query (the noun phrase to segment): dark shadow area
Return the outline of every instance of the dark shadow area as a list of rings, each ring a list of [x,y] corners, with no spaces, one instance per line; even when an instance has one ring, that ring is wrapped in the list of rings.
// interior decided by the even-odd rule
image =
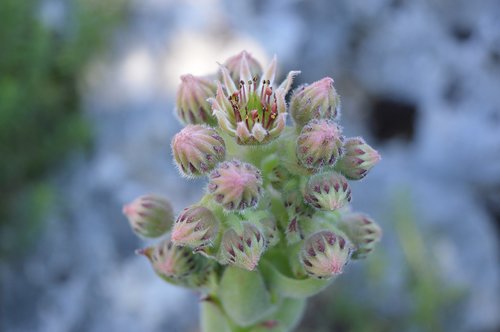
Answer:
[[[415,132],[417,117],[417,106],[413,103],[409,101],[392,97],[387,97],[383,96],[373,98],[369,120],[369,127],[374,137],[380,142],[384,142],[393,139],[401,139],[408,142],[413,140]]]

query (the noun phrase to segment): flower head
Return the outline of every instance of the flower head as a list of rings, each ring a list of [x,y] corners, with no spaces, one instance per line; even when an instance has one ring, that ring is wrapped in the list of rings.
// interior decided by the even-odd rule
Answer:
[[[304,198],[307,203],[316,208],[323,210],[333,211],[343,207],[351,200],[351,190],[345,177],[338,173],[334,172],[326,172],[324,173],[316,174],[310,177],[305,188]]]
[[[181,76],[181,83],[177,91],[176,104],[176,111],[179,118],[184,124],[207,124],[212,126],[216,124],[216,120],[212,115],[210,104],[207,99],[215,95],[216,85],[208,79],[189,74]]]
[[[352,249],[350,245],[343,237],[332,232],[324,230],[311,235],[305,241],[300,254],[300,259],[306,271],[310,276],[318,278],[329,278],[337,275],[343,272],[343,268],[347,263],[350,257]]]
[[[312,119],[327,119],[336,120],[339,114],[340,104],[340,99],[333,85],[334,81],[331,77],[326,77],[309,85],[302,86],[295,90],[291,98],[290,107],[290,112],[294,120],[299,126],[303,126]]]
[[[211,242],[217,234],[219,223],[218,219],[215,216],[209,209],[201,206],[193,206],[188,208],[187,208],[180,214],[175,223],[172,231],[171,238],[174,243],[178,245],[186,245],[193,248],[200,248],[211,244]]]
[[[218,82],[216,97],[208,99],[212,105],[213,112],[221,129],[237,139],[238,144],[246,145],[265,144],[279,136],[285,127],[286,123],[286,107],[285,96],[291,86],[294,76],[299,73],[295,71],[290,72],[284,82],[278,87],[274,86],[274,81],[276,74],[276,58],[274,58],[259,80],[257,75],[252,75],[259,67],[249,65],[248,55],[245,51],[240,58],[237,56],[238,61],[233,70],[239,68],[239,80],[234,80],[231,76],[230,70],[225,66],[221,65],[220,69],[223,83]]]
[[[339,127],[334,121],[322,119],[320,120],[311,120],[307,125],[303,127],[301,132],[297,139],[297,146],[296,150],[297,156],[302,165],[307,168],[320,168],[326,166],[333,166],[342,153],[342,140],[341,131]]]
[[[345,154],[339,161],[336,166],[336,169],[349,179],[354,180],[358,180],[363,178],[368,174],[369,170],[375,166],[379,162],[381,158],[378,152],[365,142],[363,138],[359,137],[349,138],[345,141],[344,146]]]
[[[208,190],[213,196],[216,202],[223,206],[227,210],[243,210],[247,208],[256,206],[261,195],[262,189],[262,178],[260,170],[251,164],[235,160],[220,163],[218,168],[210,173],[209,178]]]
[[[189,248],[177,246],[170,240],[164,240],[156,245],[148,248],[138,250],[137,253],[146,256],[151,262],[156,273],[163,277],[176,278],[183,278],[196,271],[200,268],[200,261],[201,256],[196,256]]]
[[[158,237],[166,233],[172,224],[174,217],[171,205],[167,199],[157,195],[149,195],[141,196],[123,207],[123,212],[128,219],[133,231],[138,235],[150,238]]]
[[[215,129],[206,126],[198,125],[188,125],[173,137],[171,146],[175,162],[182,174],[188,177],[200,176],[208,173],[221,161],[225,159],[225,145],[224,141],[218,134]]]
[[[373,219],[366,215],[361,213],[351,213],[343,216],[338,225],[338,226],[349,238],[353,244],[355,250],[353,254],[353,258],[358,259],[365,258],[368,254],[372,252],[375,246],[380,240],[382,236],[382,231],[380,227]]]
[[[246,51],[244,50],[236,55],[231,57],[225,61],[224,65],[228,70],[233,80],[234,81],[238,82],[240,77],[241,72],[244,64],[247,65],[250,71],[251,77],[260,76],[262,73],[262,67],[260,63]]]
[[[249,223],[243,223],[243,232],[237,233],[234,229],[230,229],[225,232],[222,239],[221,249],[222,263],[235,265],[235,266],[252,271],[255,269],[266,246],[264,237],[257,227]]]

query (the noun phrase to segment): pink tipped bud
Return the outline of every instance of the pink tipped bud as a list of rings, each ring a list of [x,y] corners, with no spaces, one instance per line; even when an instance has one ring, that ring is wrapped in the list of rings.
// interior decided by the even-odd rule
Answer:
[[[296,150],[297,156],[302,165],[307,168],[320,168],[326,166],[333,166],[338,159],[342,154],[342,144],[343,138],[339,127],[334,121],[322,119],[320,120],[312,120],[303,127],[301,132],[297,139],[297,146]]]
[[[262,187],[262,179],[260,171],[253,165],[236,160],[223,162],[219,164],[218,168],[211,172],[209,178],[208,190],[213,196],[216,202],[223,206],[227,210],[242,210],[256,206],[261,195]]]
[[[208,79],[188,74],[181,76],[181,83],[177,92],[176,103],[176,109],[179,119],[185,124],[207,124],[212,126],[216,125],[216,119],[212,115],[211,106],[207,99],[214,96],[216,91],[216,85]]]
[[[219,225],[219,221],[209,209],[201,206],[195,206],[184,209],[175,222],[171,236],[173,242],[178,245],[186,245],[193,248],[199,248],[211,245],[212,240],[216,237]]]
[[[158,195],[144,195],[127,204],[123,208],[123,212],[128,219],[133,231],[137,234],[144,237],[151,238],[158,237],[166,233],[172,224],[174,219],[172,207],[168,200]]]
[[[168,240],[165,240],[152,247],[150,247],[137,251],[137,253],[146,256],[151,262],[156,273],[162,277],[173,278],[185,278],[191,273],[198,271],[201,266],[200,257],[195,256],[189,248],[185,247],[181,247],[174,245],[172,241]]]
[[[343,231],[352,242],[355,250],[353,254],[352,258],[357,259],[366,258],[367,255],[372,252],[376,244],[381,240],[382,234],[382,230],[378,224],[373,221],[369,216],[361,213],[351,213],[342,217],[338,225],[339,229]]]
[[[303,126],[313,119],[335,119],[339,116],[340,103],[340,99],[333,85],[334,81],[331,77],[326,77],[309,85],[303,86],[294,91],[290,104],[290,112],[294,120],[299,126]]]
[[[352,249],[350,245],[343,237],[327,230],[310,235],[305,241],[300,254],[300,259],[304,268],[309,275],[316,278],[329,278],[341,274],[350,257]]]
[[[379,153],[366,143],[363,138],[359,137],[349,138],[345,141],[344,146],[345,153],[336,165],[336,169],[339,171],[349,179],[354,180],[358,180],[364,178],[372,167],[374,167],[381,159]]]
[[[341,208],[351,201],[351,190],[345,177],[336,172],[328,172],[326,173],[316,174],[310,177],[305,188],[304,197],[305,201],[314,207],[323,210],[328,210],[332,211]]]
[[[225,144],[223,140],[214,129],[199,125],[189,125],[174,136],[171,145],[175,162],[184,176],[191,177],[201,176],[208,173],[221,161],[225,159]]]
[[[254,270],[257,266],[261,256],[265,249],[265,239],[257,227],[249,223],[245,223],[243,226],[243,232],[239,235],[235,230],[230,229],[225,232],[222,239],[221,248],[221,262],[224,264],[231,264],[250,271]]]
[[[227,59],[224,65],[228,70],[232,79],[237,82],[239,81],[241,77],[249,76],[253,78],[254,77],[260,77],[262,74],[262,67],[260,63],[246,51],[243,51],[238,54]],[[248,75],[244,75],[246,70],[248,70]]]

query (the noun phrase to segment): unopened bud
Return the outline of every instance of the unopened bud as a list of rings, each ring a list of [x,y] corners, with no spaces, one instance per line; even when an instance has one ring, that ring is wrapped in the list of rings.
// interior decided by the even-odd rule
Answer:
[[[219,221],[209,209],[201,206],[193,206],[187,208],[180,214],[175,223],[172,231],[171,238],[174,243],[178,245],[186,245],[192,248],[197,248],[204,247],[211,244],[212,240],[216,237],[219,225]]]
[[[215,170],[210,173],[209,179],[208,190],[213,196],[215,201],[221,205],[227,210],[242,210],[247,208],[256,206],[261,195],[262,189],[262,181],[261,172],[254,165],[236,160],[222,162]]]
[[[351,213],[342,217],[338,225],[339,229],[343,231],[351,241],[355,250],[353,253],[352,258],[357,259],[365,258],[368,254],[372,252],[375,246],[380,240],[382,236],[382,231],[379,225],[368,216],[361,213]]]
[[[272,214],[268,214],[270,215],[260,219],[259,221],[262,227],[261,226],[266,243],[266,247],[271,247],[275,245],[279,242],[280,238],[279,230],[278,230],[275,218]]]
[[[217,122],[214,116],[212,116],[211,106],[207,99],[214,96],[216,91],[216,84],[207,79],[189,74],[181,76],[181,83],[177,92],[176,103],[176,109],[179,119],[185,124],[207,124],[212,126],[216,125]]]
[[[265,239],[257,227],[249,223],[243,223],[243,232],[239,234],[233,229],[229,229],[224,233],[221,245],[221,253],[222,263],[227,264],[231,264],[244,269],[251,271],[255,269],[265,248]]]
[[[133,231],[137,234],[144,237],[151,238],[158,237],[166,233],[172,224],[174,219],[172,207],[168,200],[158,195],[144,195],[123,206],[123,212],[128,219]]]
[[[262,74],[262,67],[260,63],[246,51],[243,51],[238,54],[227,59],[224,65],[228,70],[232,79],[237,82],[239,81],[241,77],[249,76],[252,77],[260,77]],[[249,75],[245,73],[242,69],[249,71]]]
[[[196,272],[200,267],[199,257],[195,256],[190,248],[177,246],[170,240],[165,240],[152,247],[145,248],[137,251],[137,253],[146,256],[150,261],[156,273],[160,276],[170,278],[177,278],[177,279],[186,277],[191,273]]]
[[[304,239],[303,233],[299,223],[299,219],[298,216],[294,216],[287,226],[285,233],[288,245],[294,244]]]
[[[336,169],[339,171],[349,179],[354,180],[358,180],[363,178],[367,175],[368,171],[378,163],[381,158],[378,152],[365,142],[363,138],[359,137],[345,139],[344,148],[345,153],[336,165]]]
[[[171,143],[174,159],[177,165],[182,174],[188,177],[194,177],[203,175],[208,173],[221,161],[225,159],[225,144],[223,140],[214,129],[200,125],[188,125],[173,137],[172,144]]]
[[[335,122],[330,120],[320,119],[322,120],[312,120],[305,125],[297,139],[297,146],[296,150],[297,156],[302,165],[307,168],[320,168],[326,166],[333,166],[338,159],[342,154],[342,144],[343,138],[341,135],[341,130]]]
[[[328,210],[332,211],[341,208],[351,201],[351,190],[345,177],[338,173],[334,172],[326,172],[324,173],[316,174],[310,177],[305,188],[304,198],[307,203],[316,208],[323,210]]]
[[[340,99],[333,85],[333,79],[329,77],[326,77],[309,85],[302,86],[295,90],[291,98],[290,107],[290,112],[294,120],[299,126],[303,126],[313,119],[335,119],[339,116]]]
[[[343,237],[327,230],[310,235],[305,241],[300,254],[300,259],[306,271],[310,276],[322,279],[323,278],[329,278],[341,274],[350,257],[352,249],[350,245]]]

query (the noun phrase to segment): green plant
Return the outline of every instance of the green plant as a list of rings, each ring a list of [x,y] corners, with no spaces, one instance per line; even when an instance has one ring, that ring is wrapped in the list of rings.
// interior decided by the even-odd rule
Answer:
[[[381,238],[381,228],[368,216],[350,211],[351,190],[348,181],[361,179],[380,159],[378,153],[360,138],[344,138],[338,122],[340,103],[331,78],[325,78],[310,85],[300,87],[293,92],[288,108],[285,98],[298,71],[291,71],[280,86],[275,86],[276,59],[263,71],[257,61],[245,51],[221,64],[217,83],[190,75],[183,76],[177,96],[177,115],[187,126],[172,139],[173,155],[181,174],[189,178],[208,176],[206,194],[200,201],[182,211],[174,222],[169,207],[165,207],[165,199],[154,195],[145,196],[125,206],[124,211],[136,233],[143,236],[153,227],[158,230],[159,213],[165,211],[160,229],[172,228],[170,236],[156,245],[137,251],[149,258],[158,275],[168,282],[198,290],[203,293],[201,322],[203,331],[289,331],[298,323],[305,307],[306,298],[323,290],[341,273],[349,260],[365,258]],[[286,116],[290,112],[296,125],[286,127]]]

